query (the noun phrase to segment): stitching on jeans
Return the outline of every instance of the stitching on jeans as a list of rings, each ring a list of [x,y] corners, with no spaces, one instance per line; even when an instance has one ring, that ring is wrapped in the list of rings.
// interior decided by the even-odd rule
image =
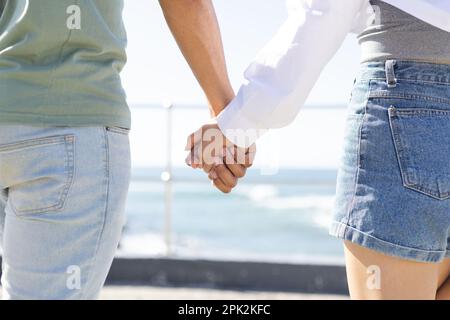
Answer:
[[[116,126],[105,126],[106,130],[112,132],[124,135],[128,135],[130,131],[129,129],[124,128]]]
[[[359,124],[358,135],[357,158],[357,169],[354,180],[353,185],[354,185],[352,197],[347,212],[347,218],[346,225],[349,225],[351,214],[355,205],[355,201],[358,182],[359,180],[360,164],[361,135],[363,124],[365,120],[367,112],[367,105],[369,101],[369,96],[371,87],[370,86],[371,82],[369,81],[368,85],[369,87],[366,93],[365,99],[364,102],[364,113],[361,120]],[[344,237],[345,237],[347,230],[347,228],[345,228],[343,233]]]
[[[105,198],[104,196],[105,202],[104,209],[101,222],[101,227],[96,243],[94,251],[94,255],[91,260],[87,273],[86,280],[86,286],[90,284],[90,279],[92,275],[92,270],[96,264],[98,253],[106,222],[107,213],[108,209],[108,204],[110,184],[109,151],[109,146],[108,139],[105,127],[101,128],[103,135],[104,139],[105,153],[105,177],[104,181],[106,186],[105,191]],[[85,298],[89,291],[85,288],[83,296],[83,291],[81,291],[81,296]]]
[[[394,110],[392,111],[396,113],[396,109],[390,109],[395,107],[392,104],[388,110],[388,118],[391,134],[392,141],[393,143],[397,161],[402,181],[402,184],[405,185],[409,182],[406,181],[408,180],[403,170],[400,160],[399,152],[403,150],[403,146],[401,141],[397,138],[398,133],[398,129],[396,132],[394,129],[395,124],[394,123],[392,118],[393,118],[389,109]]]
[[[381,92],[380,91],[371,93],[370,98],[385,98],[398,99],[419,100],[423,100],[433,102],[450,104],[450,99],[443,98],[439,97],[428,96],[415,94],[401,93],[396,93],[384,91]]]
[[[441,193],[443,194],[440,196],[434,191],[430,189],[424,187],[420,185],[416,184],[408,183],[410,184],[405,184],[404,186],[412,190],[414,190],[429,196],[438,200],[445,200],[449,198],[450,196],[450,192]]]
[[[422,249],[411,247],[404,246],[386,241],[364,232],[353,227],[349,225],[345,225],[346,229],[348,228],[361,234],[368,237],[384,243],[393,246],[400,248],[405,249],[423,252],[426,253],[445,253],[448,251],[444,250],[430,250]],[[343,223],[338,221],[333,221],[336,223],[340,225],[344,224]]]
[[[446,86],[450,86],[450,82],[434,81],[425,80],[419,79],[413,79],[401,77],[398,77],[397,80],[400,81],[417,83],[434,84]],[[385,82],[386,81],[386,77],[366,77],[365,79],[363,74],[363,78],[359,81],[362,82],[368,82],[372,80],[377,80]]]
[[[70,172],[70,178],[68,178],[68,183],[64,192],[64,202],[62,206],[62,208],[64,208],[67,202],[67,196],[71,188],[74,183],[74,180],[76,168],[76,151],[75,153],[76,145],[76,137],[74,134],[69,141],[70,141],[70,151],[66,144],[67,151],[68,150],[69,160],[69,166],[71,163],[69,174]]]
[[[397,80],[401,80],[407,82],[419,83],[432,84],[439,84],[447,86],[450,85],[450,83],[448,82],[437,81],[427,80],[420,79],[406,78],[397,78]]]
[[[422,114],[444,115],[446,116],[450,115],[450,110],[443,109],[423,108],[401,108],[396,111],[396,112],[405,116],[414,116]]]

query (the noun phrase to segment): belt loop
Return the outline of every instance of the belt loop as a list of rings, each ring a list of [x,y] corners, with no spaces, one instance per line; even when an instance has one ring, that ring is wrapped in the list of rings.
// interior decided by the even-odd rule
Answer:
[[[397,83],[397,80],[395,74],[394,67],[396,63],[396,60],[387,60],[385,63],[386,81],[389,88],[391,88],[396,87]]]

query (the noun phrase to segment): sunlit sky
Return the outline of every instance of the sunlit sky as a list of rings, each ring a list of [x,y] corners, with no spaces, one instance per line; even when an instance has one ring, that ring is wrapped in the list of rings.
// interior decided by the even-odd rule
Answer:
[[[156,104],[169,100],[177,104],[205,105],[204,96],[177,47],[166,25],[157,0],[125,0],[124,18],[128,36],[128,62],[122,74],[123,84],[126,90],[129,104]],[[233,86],[237,92],[242,81],[243,72],[258,52],[275,33],[287,16],[285,0],[215,0],[214,2],[222,33],[230,78]],[[273,143],[261,141],[260,154],[265,152],[271,155],[270,146],[275,144],[284,150],[276,153],[282,158],[281,166],[307,166],[336,167],[340,140],[343,133],[343,119],[341,115],[323,117],[323,113],[305,110],[288,129],[277,130],[264,139]],[[359,62],[359,49],[355,35],[349,35],[339,51],[325,69],[307,101],[307,105],[346,105]],[[151,119],[140,111],[132,109],[134,132],[132,136],[132,145],[135,165],[151,165],[160,164],[164,161],[162,141],[149,140],[144,128],[153,128],[152,137],[159,136],[165,131],[163,123]],[[208,115],[206,106],[204,111],[186,113],[181,122],[174,125],[174,161],[178,166],[183,164],[183,145],[187,134],[196,129]],[[160,151],[154,153],[155,148]]]
[[[203,95],[190,71],[178,50],[174,41],[165,23],[157,0],[125,0],[125,6],[124,17],[129,39],[128,50],[128,63],[123,73],[123,78],[130,103],[138,103],[159,102],[165,99],[170,99],[175,102],[186,103],[204,103]],[[286,17],[286,5],[284,0],[214,0],[215,5],[223,36],[228,68],[233,86],[237,90],[241,82],[243,72],[256,54],[275,33]],[[351,35],[335,58],[329,65],[311,95],[308,104],[341,104],[347,101],[349,91],[358,63],[359,51],[355,37]]]

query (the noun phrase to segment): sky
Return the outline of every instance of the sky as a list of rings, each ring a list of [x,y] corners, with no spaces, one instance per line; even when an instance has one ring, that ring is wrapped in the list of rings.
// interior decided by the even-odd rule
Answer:
[[[205,98],[176,45],[166,25],[157,0],[125,0],[124,19],[128,37],[128,62],[122,74],[122,81],[127,93],[128,102],[131,107],[134,132],[131,137],[135,165],[157,165],[164,162],[164,139],[155,140],[149,139],[149,134],[153,137],[162,137],[165,133],[163,115],[132,108],[136,104],[159,104],[165,101],[170,101],[177,105],[205,105]],[[270,40],[287,16],[285,0],[215,0],[214,3],[221,28],[230,79],[235,90],[239,89],[245,69],[263,46]],[[277,130],[261,140],[260,153],[267,153],[264,158],[282,158],[268,161],[286,166],[327,167],[336,167],[339,159],[339,143],[344,133],[343,112],[304,109],[298,118],[289,128]],[[347,102],[359,62],[359,49],[355,35],[349,35],[332,61],[328,64],[306,102],[306,106],[345,106]],[[174,122],[174,149],[173,160],[176,165],[183,165],[183,146],[187,134],[196,129],[209,116],[206,108],[193,111],[184,110],[178,113],[180,120]],[[274,145],[284,150],[275,151]]]

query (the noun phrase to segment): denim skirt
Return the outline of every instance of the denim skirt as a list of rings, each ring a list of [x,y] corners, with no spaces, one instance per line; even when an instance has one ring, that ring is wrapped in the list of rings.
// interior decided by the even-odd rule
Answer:
[[[334,236],[390,256],[422,262],[439,262],[450,256],[450,65],[446,65],[411,61],[390,60],[363,63],[354,83],[351,100],[347,110],[345,134],[338,173],[333,218],[329,231]]]

